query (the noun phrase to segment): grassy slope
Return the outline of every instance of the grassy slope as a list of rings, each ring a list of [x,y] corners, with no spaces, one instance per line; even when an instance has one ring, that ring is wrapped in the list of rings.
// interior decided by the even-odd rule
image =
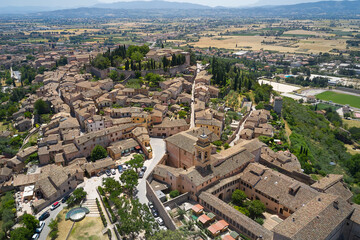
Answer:
[[[343,162],[350,158],[350,154],[346,152],[346,149],[343,143],[336,139],[329,125],[329,122],[321,115],[317,114],[309,109],[308,107],[302,105],[291,99],[285,98],[283,106],[283,115],[287,122],[292,132],[290,137],[291,143],[291,150],[299,159],[303,167],[306,161],[311,164],[311,168],[325,171],[327,173],[332,173],[345,174],[344,170],[341,166]],[[301,146],[306,149],[308,149],[308,156],[300,156],[300,150]],[[332,162],[338,163],[336,166],[332,166],[328,163]]]
[[[360,108],[360,97],[352,95],[338,93],[330,91],[326,91],[315,96],[321,100],[332,101],[336,103],[343,104],[343,105],[348,104],[353,107]]]

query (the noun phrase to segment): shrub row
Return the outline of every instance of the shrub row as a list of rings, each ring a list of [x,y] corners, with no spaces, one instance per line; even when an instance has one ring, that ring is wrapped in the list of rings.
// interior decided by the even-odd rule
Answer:
[[[117,220],[115,215],[112,209],[111,208],[107,197],[104,196],[103,199],[103,203],[104,201],[105,206],[108,210],[111,216],[111,219],[112,223],[116,222],[116,220]]]
[[[100,195],[105,196],[105,193],[102,187],[100,186],[98,186],[98,190],[100,194]]]
[[[107,226],[107,222],[101,207],[98,199],[96,197],[96,202],[100,216],[104,226],[105,227]]]

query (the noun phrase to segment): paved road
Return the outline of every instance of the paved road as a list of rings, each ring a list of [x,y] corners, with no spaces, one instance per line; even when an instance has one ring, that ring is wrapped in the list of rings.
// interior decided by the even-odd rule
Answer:
[[[137,196],[140,202],[145,204],[149,201],[148,200],[146,196],[146,179],[151,172],[152,172],[154,168],[158,163],[161,159],[165,153],[165,143],[163,139],[159,138],[150,138],[150,143],[152,147],[153,153],[153,158],[149,160],[145,161],[145,166],[147,166],[147,169],[144,176],[139,182],[139,184],[137,188],[138,190]]]
[[[252,111],[256,109],[253,107],[252,108],[248,116],[243,122],[240,127],[238,132],[234,140],[228,145],[233,146],[234,146],[234,144],[239,138],[240,140],[240,134],[243,129],[244,129],[244,125],[246,121],[246,119],[250,116]]]
[[[137,197],[138,197],[140,202],[145,204],[149,201],[146,196],[146,186],[145,181],[148,176],[161,159],[165,153],[165,141],[161,138],[150,138],[150,143],[152,147],[153,153],[153,158],[145,161],[144,165],[148,167],[143,178],[139,181]],[[99,177],[95,176],[90,178],[84,178],[84,182],[78,185],[77,187],[83,187],[87,194],[87,199],[94,199],[99,197],[96,191],[97,187],[102,185],[103,178],[107,178],[106,174],[104,174]],[[55,219],[57,215],[63,208],[67,204],[63,204],[53,211],[50,210],[50,206],[46,208],[36,215],[37,219],[44,211],[49,210],[50,216],[45,221],[46,224],[40,236],[39,240],[45,240],[48,235],[50,231],[48,224],[53,217]],[[112,175],[113,179],[119,180],[120,174],[116,169],[116,175]]]
[[[50,209],[51,206],[46,207],[46,208],[36,215],[37,219],[43,213],[47,210],[49,211],[50,215],[45,221],[45,226],[43,230],[40,235],[39,240],[46,240],[47,237],[50,232],[50,228],[48,226],[49,222],[50,224],[51,219],[55,219],[58,214],[66,205],[66,202],[65,204],[61,203],[60,207],[52,211]]]
[[[195,79],[192,86],[192,87],[191,108],[191,113],[190,124],[190,128],[194,128],[195,126],[195,100],[194,96],[195,88]]]

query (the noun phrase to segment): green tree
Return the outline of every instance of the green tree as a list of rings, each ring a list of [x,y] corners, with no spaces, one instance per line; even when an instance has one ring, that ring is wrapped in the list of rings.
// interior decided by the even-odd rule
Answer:
[[[111,66],[111,60],[110,62],[109,58],[105,57],[101,54],[98,54],[92,62],[92,64],[93,66],[102,70],[106,69]]]
[[[3,225],[2,223],[2,228],[5,233],[8,232],[15,223],[14,222],[14,218],[15,218],[14,214],[12,210],[8,208],[7,208],[3,210],[2,217]]]
[[[172,191],[171,191],[169,195],[170,195],[171,198],[174,198],[180,195],[180,192],[178,190],[174,190]]]
[[[136,154],[132,159],[126,162],[128,164],[133,168],[135,168],[136,172],[138,172],[138,168],[141,168],[143,166],[144,162],[144,160],[143,155],[140,154]]]
[[[247,197],[244,191],[237,189],[232,193],[232,199],[233,203],[239,206],[242,206],[244,201],[248,198]]]
[[[182,110],[178,111],[179,116],[181,119],[185,119],[187,115],[187,112]]]
[[[56,239],[58,236],[58,221],[53,219],[51,219],[49,224],[48,225],[50,229],[50,231],[49,235],[52,240]]]
[[[104,191],[111,194],[112,196],[116,196],[116,197],[120,195],[122,190],[122,186],[121,186],[120,182],[112,178],[104,178],[102,183]]]
[[[36,228],[39,224],[39,220],[38,220],[32,215],[28,214],[24,214],[22,218],[22,222],[26,228],[30,230],[32,232],[34,232]]]
[[[75,189],[70,197],[68,198],[67,203],[70,207],[71,206],[78,204],[87,197],[87,193],[82,186],[79,188]]]
[[[128,170],[123,173],[122,174],[120,178],[121,182],[125,184],[124,186],[128,191],[131,195],[132,196],[133,189],[138,185],[138,175],[135,171],[131,169],[132,170]]]
[[[25,112],[24,113],[24,117],[27,118],[32,118],[32,113],[27,111]]]
[[[352,199],[353,202],[357,204],[360,204],[360,194],[356,194],[358,195],[354,195]]]
[[[249,201],[247,204],[250,215],[253,218],[261,216],[263,212],[264,212],[266,208],[264,204],[259,200],[255,200],[253,201]]]
[[[110,77],[113,81],[117,81],[119,77],[118,72],[115,70],[111,70],[109,74],[109,79]]]
[[[34,103],[34,109],[36,113],[41,115],[42,114],[46,114],[50,113],[50,107],[49,103],[44,101],[45,100],[39,99]]]
[[[132,52],[131,59],[137,62],[139,62],[143,59],[143,55],[138,51],[137,51],[133,53]]]
[[[105,158],[108,155],[106,149],[100,145],[96,145],[93,149],[90,156],[91,159],[94,163],[97,160]]]
[[[10,240],[30,239],[33,232],[28,229],[24,227],[20,227],[15,229],[10,233]]]

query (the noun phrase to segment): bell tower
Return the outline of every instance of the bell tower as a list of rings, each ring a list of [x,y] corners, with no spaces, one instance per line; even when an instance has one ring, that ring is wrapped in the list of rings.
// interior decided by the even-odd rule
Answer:
[[[207,166],[205,165],[208,165],[210,161],[211,150],[211,146],[209,138],[205,133],[203,130],[203,133],[199,136],[195,146],[195,166],[196,166],[203,168]]]

